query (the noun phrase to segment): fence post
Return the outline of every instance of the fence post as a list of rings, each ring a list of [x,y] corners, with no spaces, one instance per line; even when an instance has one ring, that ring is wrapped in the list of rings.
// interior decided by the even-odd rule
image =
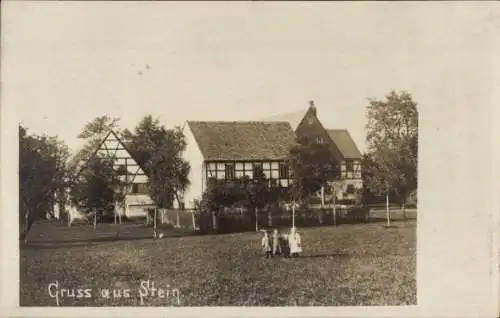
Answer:
[[[386,198],[386,211],[387,223],[387,227],[390,227],[390,216],[389,199],[389,194],[387,191]]]
[[[154,211],[154,219],[153,223],[154,229],[154,236],[156,239],[157,233],[156,235],[157,221],[157,209],[155,206]]]
[[[191,210],[192,220],[193,230],[196,230],[196,225],[194,211],[196,210],[192,209],[194,210]]]
[[[180,228],[180,220],[179,211],[180,207],[176,209],[176,227],[179,228]]]
[[[257,233],[259,229],[258,224],[258,208],[255,208],[255,227]]]

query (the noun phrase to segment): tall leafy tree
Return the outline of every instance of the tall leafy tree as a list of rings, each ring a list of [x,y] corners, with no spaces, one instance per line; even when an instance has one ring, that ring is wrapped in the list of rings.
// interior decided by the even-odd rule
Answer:
[[[79,211],[89,214],[94,213],[113,213],[115,205],[123,201],[124,195],[123,191],[118,190],[123,187],[122,182],[119,177],[119,171],[114,170],[112,159],[100,156],[96,156],[96,152],[101,143],[108,133],[112,130],[119,133],[119,118],[115,118],[106,115],[97,117],[86,123],[77,137],[84,141],[84,146],[68,161],[68,174],[69,196],[70,203],[78,207]]]
[[[267,210],[268,216],[268,225],[272,225],[272,210],[271,208],[273,204],[276,204],[280,201],[286,200],[287,192],[277,184],[276,180],[272,179],[267,179],[262,169],[256,167],[252,180],[245,178],[241,179],[240,183],[242,184],[244,190],[241,203],[245,206],[250,213],[250,219],[253,225],[254,223],[257,231],[259,226],[258,221],[258,212]]]
[[[68,163],[68,168],[70,173],[73,178],[79,173],[83,164],[89,161],[102,141],[108,133],[112,130],[119,133],[119,129],[118,124],[120,119],[105,115],[97,117],[86,123],[82,130],[77,136],[79,139],[84,141],[84,145],[71,159]]]
[[[125,130],[122,135],[133,155],[150,176],[150,195],[159,207],[168,208],[173,205],[175,199],[181,208],[183,207],[183,195],[190,184],[189,177],[190,166],[188,162],[183,159],[182,155],[186,148],[186,144],[184,136],[180,128],[168,129],[159,123],[159,119],[154,119],[150,114],[141,120],[133,132]]]
[[[114,214],[115,206],[118,202],[122,202],[124,198],[123,192],[117,190],[121,185],[120,172],[114,168],[112,160],[105,158],[92,157],[81,172],[78,179],[72,187],[71,192],[72,203],[80,209],[78,210],[89,215],[95,213],[102,216],[109,216]]]
[[[55,201],[56,193],[63,190],[66,170],[65,164],[69,154],[69,149],[65,144],[56,137],[40,136],[33,134],[29,134],[26,128],[19,126],[19,187],[20,209],[20,222],[24,225],[24,229],[21,233],[21,238],[25,237],[30,229],[34,221],[45,217],[46,214],[52,214]]]
[[[399,92],[392,91],[382,100],[371,99],[366,109],[366,114],[368,121],[366,126],[367,160],[370,164],[364,167],[363,171],[366,177],[366,183],[370,190],[378,194],[392,193],[395,201],[404,204],[411,192],[417,189],[418,129],[418,117],[417,104],[409,93],[404,91]]]
[[[303,202],[308,198],[320,191],[322,187],[328,189],[329,183],[339,179],[340,175],[340,170],[339,163],[336,159],[331,148],[328,144],[318,143],[308,138],[302,138],[298,144],[291,149],[289,164],[291,168],[291,172],[294,182],[290,188],[293,201],[299,203]]]
[[[212,178],[208,180],[206,188],[201,201],[201,210],[212,215],[212,224],[217,224],[217,218],[225,207],[244,207],[248,214],[247,216],[252,224],[255,224],[257,231],[259,226],[257,221],[259,211],[267,210],[268,214],[268,218],[271,218],[271,206],[281,200],[288,194],[284,189],[278,186],[275,180],[267,179],[265,175],[261,169],[256,169],[254,173],[254,178],[251,179],[246,176],[235,180],[219,180]]]

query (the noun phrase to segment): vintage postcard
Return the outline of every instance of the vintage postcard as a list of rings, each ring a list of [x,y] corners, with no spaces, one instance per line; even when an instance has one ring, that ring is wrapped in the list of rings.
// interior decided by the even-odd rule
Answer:
[[[13,316],[110,315],[141,316],[223,315],[431,317],[454,316],[492,317],[498,314],[498,192],[495,161],[493,100],[499,95],[498,56],[499,6],[487,3],[476,4],[253,2],[29,2],[7,2],[2,8],[2,216],[4,252],[2,284],[5,312]]]

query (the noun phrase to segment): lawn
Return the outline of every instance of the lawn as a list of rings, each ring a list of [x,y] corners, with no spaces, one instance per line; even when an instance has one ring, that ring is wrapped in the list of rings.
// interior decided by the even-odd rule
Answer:
[[[382,223],[361,224],[301,229],[304,252],[301,257],[294,259],[277,258],[266,260],[260,250],[260,233],[245,233],[218,235],[181,236],[173,232],[168,232],[166,238],[154,240],[150,237],[151,230],[146,228],[142,239],[132,239],[132,230],[121,229],[122,241],[109,236],[107,241],[77,242],[93,235],[98,236],[90,226],[67,228],[62,225],[38,225],[30,235],[32,243],[21,247],[20,260],[20,306],[56,306],[56,299],[49,295],[48,286],[57,280],[59,284],[59,301],[61,306],[233,306],[277,306],[406,305],[416,304],[416,221],[394,222],[392,228],[385,228]],[[141,304],[141,282],[148,280],[165,291],[164,298],[143,295]],[[75,296],[79,295],[77,289],[90,289],[91,298],[69,297],[67,292],[61,289],[74,289]],[[100,290],[105,288],[111,291],[110,298],[101,297]],[[128,297],[124,297],[124,291],[128,289]]]

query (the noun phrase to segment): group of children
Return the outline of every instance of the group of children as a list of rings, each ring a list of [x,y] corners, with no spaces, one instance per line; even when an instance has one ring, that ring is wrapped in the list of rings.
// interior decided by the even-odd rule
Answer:
[[[301,243],[301,239],[300,235],[295,227],[292,227],[289,234],[280,234],[278,230],[279,229],[275,229],[270,237],[266,230],[263,230],[264,235],[261,242],[263,250],[265,254],[266,258],[268,258],[279,255],[282,255],[286,258],[299,256],[302,251]]]

